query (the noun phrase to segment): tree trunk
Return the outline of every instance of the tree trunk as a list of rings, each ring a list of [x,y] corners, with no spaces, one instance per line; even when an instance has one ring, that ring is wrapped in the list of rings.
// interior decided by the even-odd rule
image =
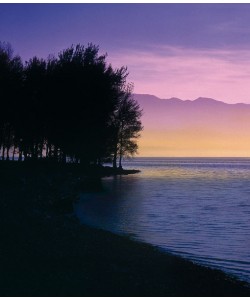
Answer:
[[[12,160],[13,162],[15,157],[15,152],[16,148],[14,145],[13,147]]]
[[[35,142],[35,144],[32,149],[33,150],[32,153],[32,159],[37,160],[38,158],[38,142]]]
[[[123,140],[121,135],[120,142],[120,147],[119,151],[120,149],[119,154],[119,168],[122,168],[122,163],[121,165],[122,158],[122,154],[123,144]]]
[[[24,160],[28,160],[27,159],[28,156],[26,151],[27,150],[23,151],[24,155]]]
[[[122,168],[122,164],[121,164],[123,153],[123,136],[124,128],[124,124],[125,123],[121,122],[121,127],[120,136],[120,140],[119,155],[119,168],[123,169]]]
[[[120,152],[119,163],[119,168],[122,169],[122,163],[121,165],[122,158],[122,154]]]
[[[2,151],[2,160],[4,160],[5,156],[5,146],[3,144],[2,148],[3,146]]]
[[[58,147],[54,145],[53,157],[57,162],[58,160]]]
[[[115,151],[113,159],[113,168],[116,169],[117,167],[117,149],[115,149]]]
[[[39,155],[42,160],[43,156],[44,145],[42,142],[39,149]]]
[[[118,148],[118,138],[116,138],[115,143],[114,151],[113,164],[113,168],[116,169],[117,167],[117,162]],[[118,133],[117,134],[118,136]]]
[[[65,165],[66,163],[66,155],[63,151],[62,153],[62,161]]]
[[[46,151],[45,156],[47,159],[49,150],[48,142],[46,144]]]
[[[7,156],[6,160],[10,161],[9,160],[9,153],[10,147],[8,145],[7,150]]]
[[[22,161],[22,152],[19,148],[19,154],[18,161]]]

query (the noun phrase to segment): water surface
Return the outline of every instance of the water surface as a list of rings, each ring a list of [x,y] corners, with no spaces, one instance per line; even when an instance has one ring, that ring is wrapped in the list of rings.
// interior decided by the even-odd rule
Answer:
[[[180,255],[202,264],[221,269],[244,280],[250,281],[250,159],[210,158],[138,158],[125,163],[123,167],[141,169],[141,173],[132,175],[111,177],[102,179],[103,191],[92,193],[81,193],[80,202],[76,205],[76,213],[83,223],[117,233],[130,235],[136,239],[156,245],[172,253]]]

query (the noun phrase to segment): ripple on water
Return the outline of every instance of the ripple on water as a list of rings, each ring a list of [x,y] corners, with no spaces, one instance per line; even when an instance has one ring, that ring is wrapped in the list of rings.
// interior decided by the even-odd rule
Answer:
[[[127,163],[127,168],[137,168],[143,170],[139,174],[103,179],[104,193],[94,194],[82,194],[81,199],[76,207],[76,211],[80,219],[87,224],[122,234],[130,235],[137,239],[151,243],[175,254],[181,255],[202,264],[212,267],[219,268],[244,280],[250,281],[250,224],[249,220],[250,206],[250,159],[214,159],[182,158],[178,159],[150,158],[141,158]]]

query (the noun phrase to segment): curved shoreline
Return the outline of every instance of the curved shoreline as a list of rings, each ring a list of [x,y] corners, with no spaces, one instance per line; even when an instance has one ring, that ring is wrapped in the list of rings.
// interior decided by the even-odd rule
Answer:
[[[0,189],[0,266],[0,296],[103,296],[196,296],[250,296],[250,287],[245,283],[231,277],[220,271],[198,265],[186,259],[168,253],[164,253],[154,246],[101,230],[81,225],[72,213],[70,205],[73,199],[77,199],[75,176],[66,172],[53,174],[49,171],[36,169],[25,170],[6,168],[1,168],[0,173],[1,184]]]

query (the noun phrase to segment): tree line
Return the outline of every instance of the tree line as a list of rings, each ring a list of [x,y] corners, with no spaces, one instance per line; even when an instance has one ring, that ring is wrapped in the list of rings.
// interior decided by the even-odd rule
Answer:
[[[14,54],[11,46],[7,43],[0,43],[0,154],[2,160],[49,160],[63,163],[70,162],[81,163],[82,165],[101,164],[105,161],[112,160],[114,167],[121,166],[121,161],[124,156],[131,156],[137,153],[138,146],[136,141],[143,128],[141,122],[142,111],[132,95],[133,86],[126,82],[128,74],[127,67],[115,69],[106,61],[107,55],[99,55],[99,47],[93,44],[72,46],[60,52],[55,56],[50,55],[47,59],[42,59],[35,56],[23,64],[21,57]]]

